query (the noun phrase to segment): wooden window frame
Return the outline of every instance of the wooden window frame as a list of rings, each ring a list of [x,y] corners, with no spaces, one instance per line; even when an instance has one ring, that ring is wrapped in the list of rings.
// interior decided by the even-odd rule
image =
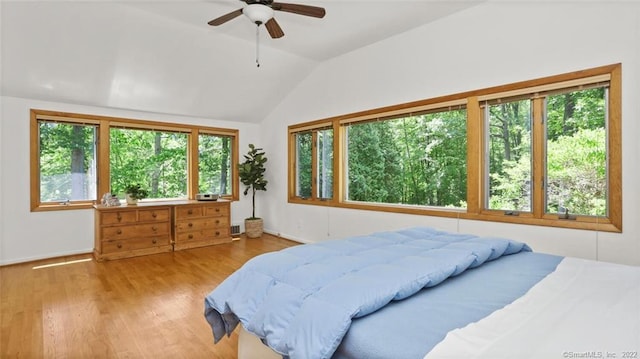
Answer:
[[[445,96],[353,113],[310,122],[288,126],[289,151],[288,162],[289,185],[288,190],[288,203],[294,203],[423,215],[507,223],[614,232],[622,232],[622,65],[618,63],[599,67]],[[487,210],[484,206],[484,165],[485,127],[480,103],[492,99],[592,84],[603,81],[609,81],[607,137],[607,165],[608,213],[607,217],[589,216],[578,216],[573,220],[562,219],[555,215],[544,212],[544,191],[534,194],[531,213],[520,216],[506,216],[503,211]],[[345,124],[373,120],[454,106],[464,102],[467,110],[467,209],[455,209],[357,202],[345,201],[343,189],[345,185],[344,170]],[[334,133],[334,196],[331,200],[305,199],[295,196],[296,157],[295,134],[333,125]],[[541,144],[544,139],[543,126],[537,126],[532,129],[534,146],[533,153],[533,179],[536,184],[544,178],[544,159]],[[541,100],[534,100],[534,111],[542,111]]]
[[[288,179],[289,197],[289,201],[301,203],[313,202],[320,205],[325,204],[331,204],[335,203],[337,185],[335,180],[337,167],[336,150],[337,146],[336,141],[336,129],[334,123],[323,121],[318,122],[308,123],[299,126],[290,126],[288,132],[289,162],[294,167],[290,167]],[[333,194],[332,198],[322,198],[317,195],[318,191],[317,170],[317,145],[318,131],[333,129],[333,150],[334,154],[333,163],[334,178],[333,185]],[[296,151],[297,147],[296,134],[309,133],[309,131],[312,135],[311,174],[312,179],[311,184],[311,197],[302,197],[297,195],[297,160]]]
[[[187,199],[195,199],[198,189],[199,164],[198,159],[198,139],[200,133],[227,136],[232,138],[231,150],[232,164],[230,171],[232,188],[231,195],[221,197],[236,202],[239,198],[239,178],[237,174],[237,168],[234,164],[238,163],[239,155],[238,151],[239,133],[238,129],[231,129],[152,121],[73,113],[60,112],[37,109],[30,109],[30,207],[32,212],[91,208],[101,198],[101,194],[110,192],[110,165],[109,161],[110,147],[110,129],[120,127],[147,130],[174,131],[188,134],[187,153],[188,171],[187,188]],[[62,203],[40,202],[40,177],[39,120],[50,120],[73,124],[73,123],[84,124],[91,123],[97,126],[98,139],[97,154],[97,187],[96,200],[74,201]]]

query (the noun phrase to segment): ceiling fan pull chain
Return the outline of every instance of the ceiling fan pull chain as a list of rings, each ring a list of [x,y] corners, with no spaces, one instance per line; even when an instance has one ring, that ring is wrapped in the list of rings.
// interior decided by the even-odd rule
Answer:
[[[259,58],[259,31],[260,25],[261,24],[257,23],[256,30],[256,61],[257,67],[260,67]]]

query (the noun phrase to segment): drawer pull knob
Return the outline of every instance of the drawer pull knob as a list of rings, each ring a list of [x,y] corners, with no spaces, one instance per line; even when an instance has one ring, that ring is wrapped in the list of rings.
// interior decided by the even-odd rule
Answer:
[[[193,223],[188,223],[188,227],[193,227]]]
[[[217,230],[215,233],[216,236],[219,236],[220,234],[219,230],[218,232]]]
[[[216,220],[216,224],[219,224],[220,222],[220,220]]]
[[[158,228],[155,226],[153,226],[152,229],[153,231],[157,231]]]
[[[157,242],[157,239],[153,239],[152,242],[154,244],[158,243]]]
[[[120,222],[122,219],[122,217],[120,213],[118,213],[117,216],[117,220]]]
[[[122,234],[122,230],[120,229],[118,229],[117,232],[118,235]]]
[[[194,213],[193,212],[190,208],[187,213],[190,215]]]
[[[122,248],[122,244],[120,243],[118,243],[117,246],[118,249],[121,249]]]
[[[154,212],[152,212],[152,217],[155,218],[157,217],[157,214]]]
[[[220,208],[216,208],[215,210],[216,212],[220,212]]]
[[[193,239],[193,235],[191,234],[189,234],[188,237],[188,239]]]

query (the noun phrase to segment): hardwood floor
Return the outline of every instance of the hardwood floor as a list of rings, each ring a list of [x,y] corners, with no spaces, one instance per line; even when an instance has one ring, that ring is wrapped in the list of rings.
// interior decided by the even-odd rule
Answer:
[[[238,240],[228,244],[105,262],[95,262],[90,255],[76,256],[0,267],[0,358],[217,358],[232,359],[237,357],[237,331],[214,346],[211,330],[204,317],[204,297],[230,274],[249,259],[260,254],[292,246],[297,243],[265,234],[262,238]],[[33,267],[61,262],[69,264],[38,268]]]

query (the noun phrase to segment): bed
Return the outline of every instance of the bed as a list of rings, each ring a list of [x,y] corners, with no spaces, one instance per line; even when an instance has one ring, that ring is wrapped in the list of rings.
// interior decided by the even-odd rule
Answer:
[[[239,358],[305,358],[363,359],[368,358],[573,358],[637,358],[640,347],[640,267],[628,266],[535,253],[525,244],[508,239],[451,233],[428,227],[417,227],[297,246],[253,258],[205,297],[205,317],[212,329],[215,343],[220,341],[240,324]]]

